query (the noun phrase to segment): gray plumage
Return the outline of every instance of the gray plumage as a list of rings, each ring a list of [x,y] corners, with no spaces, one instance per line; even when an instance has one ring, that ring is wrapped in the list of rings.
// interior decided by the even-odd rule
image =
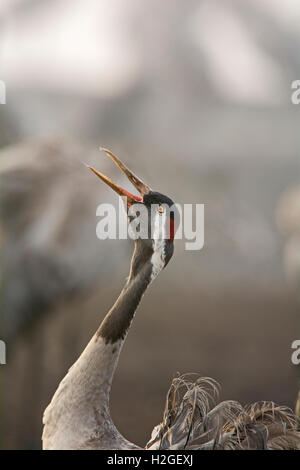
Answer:
[[[156,449],[180,450],[184,449],[195,450],[294,450],[300,450],[300,433],[296,431],[295,415],[288,407],[279,406],[272,402],[262,401],[243,407],[239,402],[230,400],[216,403],[220,388],[218,383],[213,379],[200,377],[192,380],[187,375],[174,378],[168,393],[162,422],[154,428],[150,441],[146,444],[146,449],[152,450]]]

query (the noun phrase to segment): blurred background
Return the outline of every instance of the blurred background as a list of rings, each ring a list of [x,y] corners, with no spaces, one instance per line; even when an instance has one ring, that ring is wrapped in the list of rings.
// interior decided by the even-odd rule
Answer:
[[[299,293],[300,272],[299,107],[291,104],[291,82],[300,78],[300,4],[294,0],[225,0],[170,0],[149,2],[141,0],[0,0],[0,79],[6,81],[6,105],[0,105],[1,245],[1,338],[7,343],[7,364],[1,367],[0,446],[4,449],[37,449],[41,447],[42,414],[64,374],[79,355],[119,293],[127,275],[133,246],[130,241],[101,241],[96,238],[96,208],[101,201],[119,204],[115,194],[85,169],[80,161],[90,163],[128,188],[127,183],[106,156],[96,150],[100,144],[110,149],[147,183],[181,203],[205,203],[205,245],[202,251],[184,251],[184,243],[177,241],[173,261],[146,293],[125,345],[113,385],[111,405],[114,422],[127,438],[143,446],[162,415],[166,391],[175,372],[195,372],[216,378],[222,385],[222,399],[234,399],[246,403],[258,400],[271,400],[294,408],[298,390],[297,367],[291,364],[291,342],[300,337]]]

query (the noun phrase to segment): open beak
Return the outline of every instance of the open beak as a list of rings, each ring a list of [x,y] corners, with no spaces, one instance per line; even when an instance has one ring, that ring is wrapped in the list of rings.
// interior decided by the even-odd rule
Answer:
[[[137,202],[143,202],[143,196],[151,191],[150,187],[148,186],[141,180],[122,163],[120,159],[119,159],[108,150],[104,148],[99,148],[102,150],[108,155],[127,177],[140,194],[140,196],[137,196],[127,191],[120,186],[114,182],[108,177],[103,174],[91,166],[87,165],[89,169],[93,172],[116,192],[121,196],[125,196],[127,198],[127,202],[128,206]]]

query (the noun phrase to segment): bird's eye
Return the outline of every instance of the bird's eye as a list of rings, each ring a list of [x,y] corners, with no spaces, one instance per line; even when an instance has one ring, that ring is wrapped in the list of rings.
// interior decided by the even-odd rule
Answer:
[[[159,206],[158,211],[160,213],[164,213],[164,207],[163,206]]]

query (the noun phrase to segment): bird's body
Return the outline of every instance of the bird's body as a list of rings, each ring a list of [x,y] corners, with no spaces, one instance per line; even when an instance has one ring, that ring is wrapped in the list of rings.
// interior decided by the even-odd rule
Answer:
[[[123,340],[119,340],[115,343],[106,343],[102,337],[95,334],[79,358],[71,368],[60,384],[53,398],[44,415],[45,426],[43,436],[43,449],[124,449],[137,448],[133,444],[129,443],[116,429],[111,419],[109,411],[109,395],[112,378],[118,359]]]
[[[109,411],[109,397],[112,380],[122,346],[125,340],[132,319],[142,297],[148,286],[168,262],[173,252],[173,240],[168,240],[161,237],[159,231],[166,233],[165,226],[169,214],[161,209],[163,204],[172,205],[172,201],[167,197],[152,191],[117,160],[117,163],[141,193],[149,218],[145,223],[144,229],[151,237],[151,216],[153,220],[154,232],[154,238],[136,238],[129,277],[123,289],[115,303],[105,317],[97,331],[81,355],[69,371],[60,384],[44,414],[43,449],[130,449],[138,447],[126,440],[116,429],[111,419]],[[122,189],[102,174],[93,169],[92,170],[103,179],[120,194],[126,195],[127,199],[129,217],[134,218],[132,204],[140,202],[141,198],[134,196],[127,192],[123,194]],[[151,207],[157,203],[159,210],[151,215]]]
[[[109,401],[110,389],[120,353],[134,315],[142,297],[147,288],[169,261],[173,253],[173,244],[176,216],[171,199],[150,189],[129,170],[123,164],[117,157],[106,151],[139,191],[142,197],[132,195],[93,168],[92,171],[122,196],[126,196],[129,220],[134,220],[137,214],[132,208],[135,203],[139,203],[140,211],[144,207],[147,218],[140,218],[141,232],[148,236],[136,238],[129,276],[124,287],[114,305],[107,314],[87,346],[61,382],[44,414],[43,449],[138,449],[139,447],[125,439],[116,428],[110,416]],[[162,423],[156,427],[146,448],[151,449],[183,449],[190,448],[203,449],[266,448],[300,448],[299,434],[295,430],[294,419],[290,412],[271,403],[256,404],[245,410],[239,403],[231,401],[223,402],[214,406],[213,396],[218,388],[212,379],[197,379],[192,382],[183,377],[174,379],[168,393],[166,407]]]

